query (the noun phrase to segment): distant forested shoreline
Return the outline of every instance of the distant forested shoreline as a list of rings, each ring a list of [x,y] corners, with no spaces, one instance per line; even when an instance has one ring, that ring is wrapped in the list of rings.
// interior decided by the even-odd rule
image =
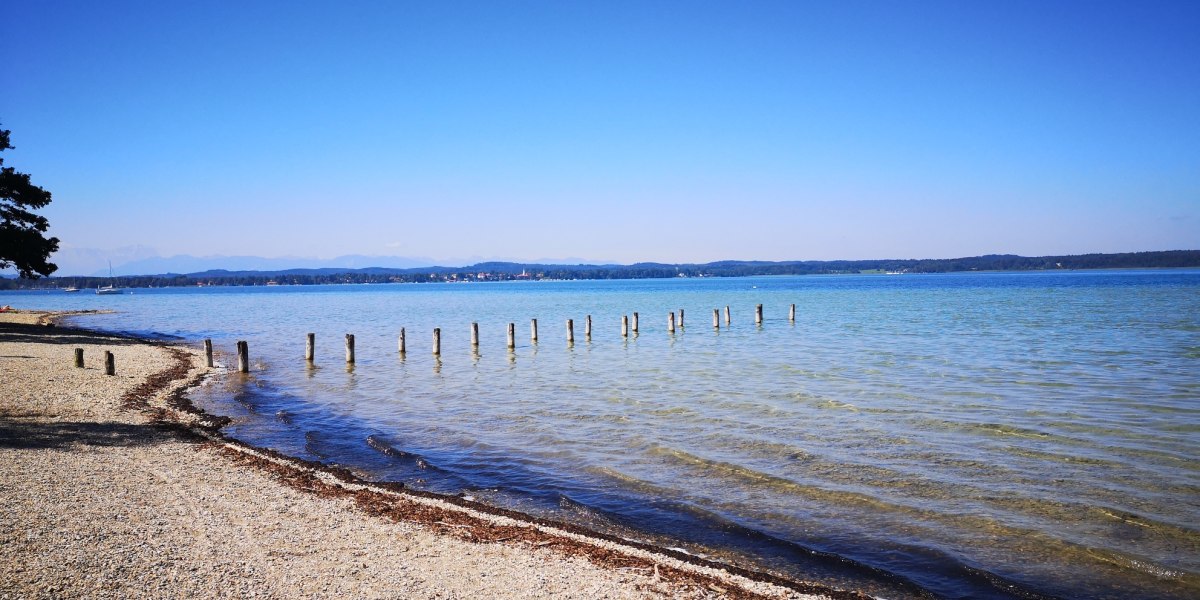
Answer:
[[[1127,253],[1029,257],[1013,255],[997,255],[944,259],[895,259],[808,261],[721,261],[702,264],[639,263],[628,265],[566,265],[487,262],[464,267],[382,268],[343,269],[331,268],[266,271],[236,271],[214,270],[185,274],[165,274],[109,277],[53,277],[30,280],[0,277],[0,289],[44,289],[63,288],[72,285],[82,289],[111,284],[123,287],[291,285],[453,282],[572,279],[634,279],[688,277],[742,277],[746,276],[887,273],[943,273],[977,271],[1042,271],[1057,270],[1200,267],[1200,249]]]

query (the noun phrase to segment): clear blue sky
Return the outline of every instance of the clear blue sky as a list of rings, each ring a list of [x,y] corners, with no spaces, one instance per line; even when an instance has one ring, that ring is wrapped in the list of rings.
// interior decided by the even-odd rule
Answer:
[[[74,2],[10,0],[0,5],[3,68],[0,119],[16,146],[4,159],[55,194],[45,213],[66,248],[102,248],[138,244],[169,254],[333,257],[343,254],[531,259],[573,257],[617,262],[942,257],[995,253],[1046,254],[1200,248],[1200,2],[652,2]]]

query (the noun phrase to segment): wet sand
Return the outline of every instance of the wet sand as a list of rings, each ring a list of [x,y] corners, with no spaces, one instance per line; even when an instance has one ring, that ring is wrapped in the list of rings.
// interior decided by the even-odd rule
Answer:
[[[36,312],[0,312],[0,598],[218,597],[427,598],[487,597],[492,598],[863,598],[867,597],[734,569],[465,501],[361,482],[348,473],[280,456],[225,439],[219,432],[220,420],[192,408],[183,392],[204,378],[229,376],[223,369],[205,369],[200,351],[50,324],[56,315]],[[103,351],[115,354],[117,375],[104,375]],[[84,348],[85,368],[74,367],[74,348]]]

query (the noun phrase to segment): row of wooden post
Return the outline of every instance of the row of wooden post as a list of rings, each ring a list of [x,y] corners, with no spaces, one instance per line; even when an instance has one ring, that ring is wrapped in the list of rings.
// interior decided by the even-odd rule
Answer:
[[[249,366],[248,343],[245,341],[236,341],[237,357],[237,371],[244,373],[249,373]],[[214,366],[213,349],[212,339],[207,338],[203,340],[203,348],[205,356],[205,366],[211,368]],[[309,334],[307,354],[311,359],[313,348],[313,335]],[[77,356],[77,364],[79,359]]]
[[[237,371],[244,373],[249,372],[248,344],[244,341],[237,341]],[[633,333],[638,334],[639,313],[632,312],[632,323],[628,315],[622,315],[621,332],[622,337],[628,337],[631,323]],[[684,326],[684,310],[680,308],[677,319],[674,311],[668,314],[667,332],[674,333],[677,325],[681,330]],[[346,334],[345,339],[346,362],[350,364],[355,363],[355,339],[353,334]],[[315,357],[315,333],[308,333],[306,341],[305,360],[311,363]],[[441,328],[433,328],[432,354],[441,355]],[[213,367],[213,351],[211,339],[204,339],[204,348],[206,359],[206,366]],[[515,349],[515,323],[509,323],[507,327],[507,349]],[[472,321],[470,331],[472,349],[479,346],[479,324]],[[569,344],[574,344],[574,319],[566,319],[566,337]],[[398,340],[398,351],[402,354],[406,354],[406,330],[401,328]],[[585,338],[590,341],[592,334],[592,318],[588,314],[585,318]],[[531,339],[535,344],[538,340],[538,319],[531,319]],[[763,321],[763,304],[757,304],[755,312],[755,323],[761,325]],[[731,308],[727,305],[724,309],[724,320],[727,328],[731,324]],[[720,309],[713,309],[713,328],[719,329]],[[76,366],[82,367],[82,349],[76,349]],[[796,304],[791,304],[789,312],[789,320],[795,322]],[[112,363],[112,356],[110,352],[106,352],[106,366]],[[109,374],[115,372],[115,366]]]
[[[115,360],[115,355],[110,351],[106,350],[104,353],[105,374],[111,376],[116,375]],[[85,368],[84,353],[84,348],[74,348],[74,366],[77,368]]]
[[[238,341],[238,362],[239,372],[249,372],[248,349],[248,342]],[[115,355],[107,349],[104,353],[105,375],[115,375]],[[214,366],[213,359],[213,348],[211,339],[205,339],[203,343],[204,347],[206,366],[210,368]],[[76,368],[85,368],[83,348],[74,348],[74,363]],[[309,355],[311,361],[311,347],[313,335],[309,333]]]

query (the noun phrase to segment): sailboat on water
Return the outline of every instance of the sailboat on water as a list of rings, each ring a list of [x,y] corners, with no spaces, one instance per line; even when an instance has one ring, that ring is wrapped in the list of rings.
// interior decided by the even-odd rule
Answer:
[[[123,293],[123,290],[115,287],[112,283],[115,279],[111,265],[111,261],[109,261],[110,281],[109,285],[101,287],[97,286],[96,293],[99,295],[111,295]]]
[[[76,285],[75,281],[73,280],[71,285],[67,287],[62,290],[64,292],[79,292],[80,290]]]

